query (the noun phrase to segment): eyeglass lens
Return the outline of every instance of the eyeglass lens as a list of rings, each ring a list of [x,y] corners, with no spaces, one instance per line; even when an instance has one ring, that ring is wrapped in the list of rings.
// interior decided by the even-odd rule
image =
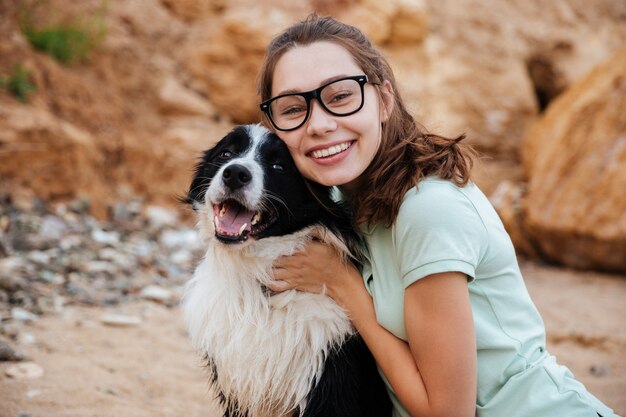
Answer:
[[[346,79],[336,81],[325,86],[319,93],[319,99],[324,109],[330,113],[338,116],[347,115],[358,110],[362,104],[363,99],[362,88],[358,81],[353,79]],[[295,94],[276,98],[270,105],[270,111],[271,117],[275,125],[280,129],[292,129],[298,127],[303,124],[309,112],[310,100],[307,100],[303,95]]]

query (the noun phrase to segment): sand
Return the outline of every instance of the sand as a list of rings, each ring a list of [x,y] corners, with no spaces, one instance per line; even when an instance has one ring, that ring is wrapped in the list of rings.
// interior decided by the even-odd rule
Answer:
[[[17,379],[6,376],[6,370],[16,363],[0,363],[0,417],[18,417],[22,412],[37,417],[97,417],[112,416],[135,417],[195,416],[214,417],[221,415],[219,409],[211,399],[201,362],[192,350],[185,334],[179,310],[146,301],[110,308],[67,306],[59,316],[45,317],[27,326],[24,330],[34,336],[34,343],[18,345],[45,373],[37,379]],[[626,413],[626,277],[592,272],[580,272],[523,261],[521,265],[529,291],[544,318],[548,334],[548,350],[557,356],[560,363],[568,366],[590,391],[622,415]],[[101,322],[102,315],[120,313],[142,317],[141,324],[127,327],[112,327]]]

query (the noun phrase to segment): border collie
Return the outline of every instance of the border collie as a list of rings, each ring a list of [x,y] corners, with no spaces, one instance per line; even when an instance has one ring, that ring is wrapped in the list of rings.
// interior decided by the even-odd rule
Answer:
[[[187,198],[198,215],[200,233],[209,248],[185,289],[182,306],[192,343],[207,360],[211,386],[225,409],[224,416],[245,417],[383,417],[391,415],[391,405],[371,354],[352,326],[345,312],[329,296],[291,290],[274,294],[265,285],[272,280],[271,266],[278,257],[300,251],[314,236],[331,245],[349,261],[359,248],[358,237],[352,230],[342,207],[332,200],[330,188],[307,182],[299,174],[285,144],[274,134],[260,125],[238,126],[204,154],[197,167]]]

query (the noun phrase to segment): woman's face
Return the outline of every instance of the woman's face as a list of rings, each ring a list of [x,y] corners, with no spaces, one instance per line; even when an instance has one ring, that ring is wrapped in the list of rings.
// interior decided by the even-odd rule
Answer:
[[[384,82],[381,102],[376,86],[364,84],[364,105],[358,112],[348,116],[334,116],[323,109],[317,99],[311,100],[309,117],[305,124],[293,131],[276,131],[279,137],[287,144],[299,170],[306,178],[327,186],[341,185],[348,192],[356,191],[360,177],[374,159],[381,142],[381,122],[385,121],[392,105],[393,95],[389,82]],[[364,74],[363,70],[357,65],[348,51],[337,44],[330,42],[316,42],[310,45],[295,47],[284,54],[279,60],[275,68],[272,87],[272,98],[287,92],[308,92],[336,79]]]

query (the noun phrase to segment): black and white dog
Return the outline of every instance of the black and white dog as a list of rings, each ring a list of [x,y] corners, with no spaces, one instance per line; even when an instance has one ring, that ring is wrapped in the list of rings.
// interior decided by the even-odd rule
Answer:
[[[332,245],[348,259],[351,255],[348,248],[357,249],[358,241],[342,209],[331,197],[330,188],[306,182],[299,174],[285,144],[275,135],[260,125],[238,126],[204,154],[198,166],[187,197],[199,216],[199,229],[208,246],[207,252],[185,289],[183,309],[192,343],[207,360],[211,384],[225,408],[224,416],[244,417],[383,417],[391,415],[391,405],[371,354],[352,326],[344,310],[326,295],[291,291],[273,294],[265,285],[272,280],[271,266],[278,257],[295,253],[316,235]]]

